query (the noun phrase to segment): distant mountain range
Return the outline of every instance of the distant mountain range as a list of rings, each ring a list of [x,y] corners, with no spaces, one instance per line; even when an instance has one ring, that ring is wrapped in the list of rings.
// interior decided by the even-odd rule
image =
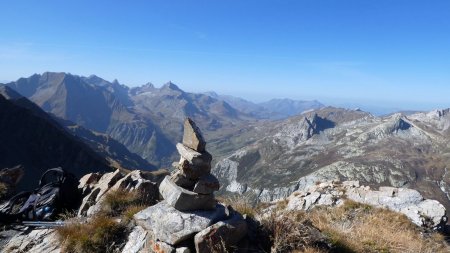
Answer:
[[[228,95],[220,95],[214,92],[207,92],[203,93],[217,99],[221,100],[226,102],[238,110],[258,119],[281,119],[296,115],[308,110],[321,108],[325,106],[316,100],[312,101],[303,101],[288,99],[273,99],[266,102],[260,103],[255,103],[241,98]]]
[[[287,99],[276,99],[262,103],[255,103],[236,97],[220,95],[213,92],[203,93],[186,92],[170,82],[157,89],[150,83],[138,87],[130,88],[116,81],[110,82],[96,76],[83,77],[64,73],[52,73],[48,72],[5,84],[8,88],[2,87],[4,108],[12,108],[4,111],[1,133],[31,133],[52,131],[53,135],[66,137],[44,137],[31,135],[15,144],[13,140],[19,136],[13,134],[3,142],[16,148],[2,151],[13,157],[13,162],[5,160],[0,166],[7,168],[20,164],[20,160],[32,157],[17,151],[28,148],[26,144],[45,142],[38,147],[52,146],[44,140],[62,139],[60,145],[77,145],[73,152],[62,153],[66,148],[56,148],[61,153],[46,153],[46,149],[26,151],[36,153],[35,159],[41,158],[47,161],[52,157],[66,157],[70,160],[51,163],[25,161],[30,165],[41,168],[66,162],[75,164],[74,168],[91,168],[104,169],[114,167],[133,169],[138,168],[150,170],[168,166],[177,159],[175,145],[182,137],[182,124],[185,117],[191,117],[202,130],[215,165],[213,172],[221,181],[222,191],[251,195],[256,199],[267,201],[287,196],[294,190],[301,189],[322,180],[358,180],[368,185],[405,186],[417,189],[427,198],[437,199],[450,208],[450,145],[450,110],[440,110],[429,112],[406,112],[379,117],[363,111],[326,107],[317,101],[295,101]],[[22,118],[16,115],[35,115]],[[37,114],[37,121],[46,123],[34,123]],[[86,157],[82,161],[76,157]],[[13,110],[15,117],[8,110]]]
[[[252,103],[238,98],[232,99],[228,96],[192,93],[185,92],[176,85],[170,82],[157,89],[151,84],[130,88],[116,81],[110,82],[94,75],[85,77],[62,73],[47,72],[41,75],[37,74],[5,84],[31,100],[43,109],[59,118],[71,121],[80,126],[93,131],[106,134],[124,145],[132,152],[136,153],[157,167],[170,165],[175,157],[175,144],[181,139],[182,123],[185,117],[191,117],[201,128],[209,139],[220,139],[260,119],[283,118],[297,112],[322,106],[317,102],[299,102],[287,100],[276,104],[270,102],[263,106],[254,104],[253,109],[248,109]],[[285,105],[281,111],[276,108],[281,104]]]
[[[257,126],[233,136],[231,142],[237,142],[241,139],[250,140],[244,147],[217,162],[213,172],[222,182],[224,191],[248,194],[262,201],[268,201],[289,196],[293,191],[305,189],[319,181],[336,180],[358,180],[372,186],[391,186],[416,188],[426,197],[437,199],[448,208],[450,208],[450,146],[450,116],[449,109],[409,115],[397,114],[385,117],[377,117],[362,111],[326,107],[281,121]]]

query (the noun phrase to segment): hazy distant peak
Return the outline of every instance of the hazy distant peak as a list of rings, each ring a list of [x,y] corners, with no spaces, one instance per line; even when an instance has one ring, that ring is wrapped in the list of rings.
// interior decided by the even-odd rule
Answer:
[[[42,75],[43,78],[54,79],[59,79],[63,80],[66,76],[74,76],[69,73],[61,72],[44,72]]]
[[[182,93],[182,90],[175,84],[170,81],[166,83],[161,87],[161,90],[170,90],[181,91]]]
[[[141,86],[142,87],[154,88],[154,84],[150,82],[147,82],[147,83]]]
[[[218,98],[220,97],[219,94],[213,91],[209,91],[202,93],[213,98],[219,99]]]
[[[140,86],[131,88],[129,92],[132,96],[138,95],[147,92],[151,92],[155,91],[155,86],[150,82],[149,82],[145,84]]]
[[[93,85],[100,86],[105,86],[109,84],[109,82],[100,77],[99,77],[95,75],[91,75],[88,77],[82,77],[83,80],[88,83]]]

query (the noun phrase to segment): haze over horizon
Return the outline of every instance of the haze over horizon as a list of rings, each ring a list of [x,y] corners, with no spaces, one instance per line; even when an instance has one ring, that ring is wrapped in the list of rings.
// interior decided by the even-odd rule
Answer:
[[[102,1],[76,1],[71,2],[45,1],[33,2],[25,1],[1,2],[0,28],[3,35],[0,39],[0,80],[14,80],[47,71],[67,72],[86,76],[94,74],[111,81],[116,78],[129,87],[151,82],[158,86],[170,80],[186,91],[199,92],[210,91],[242,97],[257,102],[272,98],[315,99],[330,105],[375,105],[403,110],[426,110],[449,107],[450,77],[450,2],[446,1],[346,1],[244,1],[198,1],[194,4],[178,1],[135,1],[131,4]]]

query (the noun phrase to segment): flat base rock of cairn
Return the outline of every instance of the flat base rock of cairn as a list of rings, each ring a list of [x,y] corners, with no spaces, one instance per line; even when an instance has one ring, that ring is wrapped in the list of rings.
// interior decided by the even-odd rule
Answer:
[[[170,176],[166,176],[159,186],[159,191],[164,200],[136,214],[134,218],[138,226],[135,231],[143,230],[147,233],[146,240],[150,247],[151,252],[186,252],[186,245],[190,245],[191,252],[209,252],[208,247],[217,240],[226,242],[229,246],[233,246],[244,238],[247,234],[247,222],[240,214],[216,201],[213,193],[218,190],[220,186],[217,178],[210,173],[212,157],[205,149],[206,143],[199,129],[191,119],[187,118],[184,123],[184,129],[183,142],[176,145],[180,158],[179,162],[174,164],[175,170]],[[134,245],[129,244],[130,249]]]

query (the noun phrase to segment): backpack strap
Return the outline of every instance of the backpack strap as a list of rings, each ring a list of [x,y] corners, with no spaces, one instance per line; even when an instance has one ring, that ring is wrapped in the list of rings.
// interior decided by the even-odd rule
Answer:
[[[9,213],[13,210],[12,209],[16,203],[19,199],[25,199],[24,203],[26,201],[32,193],[31,191],[24,191],[15,195],[8,200],[4,205],[5,209],[1,211],[4,213]]]
[[[32,194],[32,192],[26,191],[19,193],[12,197],[6,202],[1,205],[0,216],[0,224],[9,224],[21,219],[22,216],[25,212],[21,209],[24,204]],[[12,208],[16,206],[19,210],[15,210],[15,213],[11,213],[13,212]],[[17,203],[18,201],[22,201],[22,203]]]
[[[53,168],[48,170],[43,173],[40,180],[39,181],[39,188],[43,187],[45,184],[49,184],[45,181],[46,174],[47,175],[51,173],[58,174],[57,181],[57,183],[63,183],[66,177],[66,172],[60,167],[56,168]]]

